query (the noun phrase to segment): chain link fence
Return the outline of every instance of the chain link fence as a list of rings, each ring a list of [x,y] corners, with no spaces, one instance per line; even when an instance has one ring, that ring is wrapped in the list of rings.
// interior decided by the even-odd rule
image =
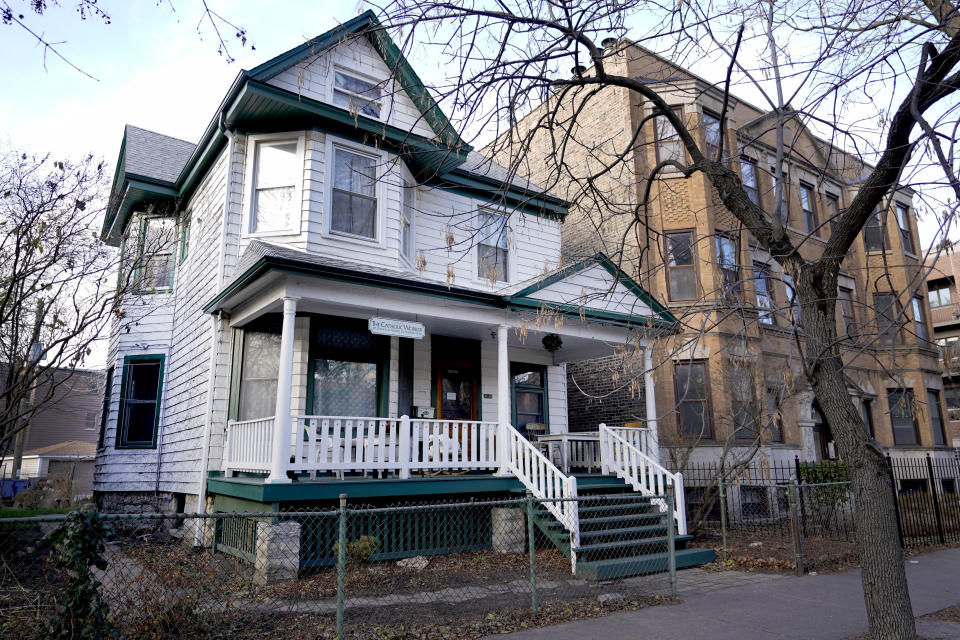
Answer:
[[[522,498],[508,500],[366,506],[343,501],[335,508],[258,513],[106,515],[89,508],[62,516],[0,519],[0,636],[24,638],[422,638],[472,638],[652,604],[676,593],[676,567],[692,552],[677,535],[670,515],[671,496],[656,498],[619,494],[579,497],[580,537],[578,541],[552,516],[549,507],[559,502]]]

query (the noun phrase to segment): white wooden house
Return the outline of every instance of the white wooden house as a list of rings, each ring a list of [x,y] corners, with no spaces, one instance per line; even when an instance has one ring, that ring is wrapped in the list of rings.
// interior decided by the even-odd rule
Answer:
[[[105,510],[164,508],[250,511],[323,502],[343,493],[368,501],[397,496],[501,495],[525,488],[540,497],[576,496],[578,488],[616,485],[651,495],[682,481],[657,465],[654,393],[648,393],[647,439],[612,425],[580,444],[567,442],[565,362],[608,354],[619,345],[645,346],[653,334],[672,325],[674,318],[602,255],[575,265],[559,265],[560,235],[567,204],[476,154],[456,134],[371,12],[237,76],[197,145],[127,126],[102,239],[131,255],[144,250],[137,288],[111,338],[104,433],[97,460],[95,490]],[[550,509],[574,541],[578,525],[575,503],[555,503]],[[672,516],[683,534],[682,509]]]

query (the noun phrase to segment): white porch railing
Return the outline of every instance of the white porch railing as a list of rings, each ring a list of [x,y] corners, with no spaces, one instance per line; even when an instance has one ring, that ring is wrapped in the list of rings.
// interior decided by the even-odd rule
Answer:
[[[605,472],[613,473],[632,486],[635,491],[652,496],[663,496],[669,488],[672,488],[675,500],[673,518],[677,525],[679,535],[685,535],[687,530],[686,523],[682,473],[671,473],[618,433],[616,429],[601,424],[599,429],[601,456]],[[666,503],[661,500],[655,500],[662,512],[666,510]]]
[[[579,546],[579,519],[577,499],[577,484],[575,476],[567,476],[539,451],[530,441],[509,424],[504,424],[499,426],[505,440],[506,468],[537,498],[544,501],[543,506],[566,528],[570,535],[571,557],[572,570],[576,572],[576,550]]]
[[[228,424],[226,450],[227,470],[232,471],[270,471],[273,445],[274,416],[266,418],[242,421],[232,421]]]
[[[649,457],[649,448],[648,444],[650,436],[650,429],[646,427],[631,427],[607,426],[606,428],[623,439]]]

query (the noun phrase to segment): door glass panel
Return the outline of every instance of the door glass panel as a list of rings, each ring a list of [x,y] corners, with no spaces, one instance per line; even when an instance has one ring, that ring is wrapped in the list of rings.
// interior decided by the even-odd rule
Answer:
[[[473,418],[472,405],[472,372],[464,368],[444,368],[441,372],[441,382],[440,387],[441,397],[439,402],[441,409],[440,417],[448,419],[460,419],[469,420]]]

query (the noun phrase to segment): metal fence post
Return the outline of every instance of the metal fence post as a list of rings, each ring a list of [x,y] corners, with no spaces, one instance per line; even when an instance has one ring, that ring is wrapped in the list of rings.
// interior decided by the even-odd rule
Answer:
[[[533,498],[528,490],[526,500],[527,532],[530,574],[531,592],[531,607],[535,617],[538,613],[537,577],[536,570],[535,541],[534,534],[534,520],[533,522],[534,511]]]
[[[807,525],[806,510],[804,501],[800,499],[799,506],[801,523],[803,536],[807,536]],[[803,475],[801,469],[801,464],[798,456],[795,456],[795,462],[796,482],[798,485],[803,483]]]
[[[339,494],[339,516],[337,558],[337,601],[336,624],[336,639],[342,640],[344,628],[345,586],[347,514],[346,505],[347,494]]]
[[[675,500],[674,494],[675,486],[667,491],[667,522],[668,564],[671,596],[676,597],[678,592],[677,583],[675,543],[674,523],[673,516]]]
[[[890,455],[886,455],[886,459],[890,480],[891,493],[895,510],[898,537],[901,548],[904,548],[904,541],[903,530],[901,520],[901,514],[899,506],[899,500],[896,485],[896,479]]]
[[[798,514],[798,503],[800,503],[800,495],[799,484],[792,483],[789,495],[789,504],[795,561],[795,574],[802,577],[804,570],[803,555],[802,546],[802,539]]]
[[[722,545],[722,562],[725,564],[727,560],[727,540],[726,507],[726,502],[723,478],[721,476],[718,481],[720,506]]]
[[[934,470],[931,456],[927,452],[926,457],[929,479],[929,485],[933,502],[939,542],[942,544],[946,543],[941,508],[935,481]]]

